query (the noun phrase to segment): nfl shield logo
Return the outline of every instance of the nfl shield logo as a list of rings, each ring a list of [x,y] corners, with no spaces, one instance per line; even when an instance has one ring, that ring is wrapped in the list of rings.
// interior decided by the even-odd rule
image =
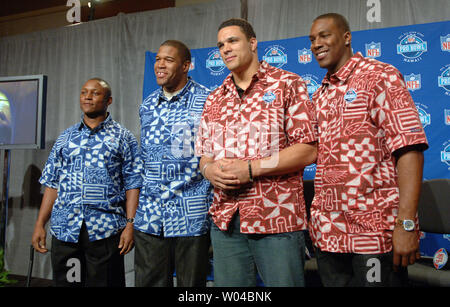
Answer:
[[[303,64],[307,64],[311,62],[312,60],[312,51],[308,49],[305,48],[301,50],[298,50],[298,59],[299,63]]]
[[[445,120],[445,124],[448,125],[450,125],[450,110],[448,109],[444,109]]]
[[[421,76],[422,75],[418,74],[417,75],[413,73],[409,75],[405,75],[405,79],[407,87],[407,89],[412,91],[419,90],[421,87]]]
[[[450,34],[446,35],[448,36],[441,36],[440,38],[441,46],[441,50],[444,51],[450,52]]]
[[[381,43],[378,43],[372,42],[368,44],[365,44],[366,54],[367,57],[376,58],[381,56]]]

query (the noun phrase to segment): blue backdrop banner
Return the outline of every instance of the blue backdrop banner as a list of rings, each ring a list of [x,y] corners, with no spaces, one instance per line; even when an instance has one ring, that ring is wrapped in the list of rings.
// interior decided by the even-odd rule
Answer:
[[[352,32],[352,45],[354,53],[361,52],[364,56],[373,58],[394,65],[403,75],[408,88],[414,100],[429,142],[430,147],[425,153],[424,179],[445,178],[450,178],[450,21]],[[272,65],[298,74],[306,81],[310,95],[319,87],[326,71],[320,68],[310,50],[310,44],[308,36],[273,41],[258,42],[258,52],[260,60],[264,60]],[[229,73],[219,54],[218,48],[191,49],[192,62],[189,74],[194,80],[212,89],[218,87]],[[432,257],[438,249],[443,248],[450,250],[450,235],[442,235],[423,233],[421,241],[421,251],[423,255]],[[156,53],[146,52],[145,71],[143,93],[144,98],[157,88],[153,67]],[[315,174],[315,165],[305,168],[304,179],[313,179]]]

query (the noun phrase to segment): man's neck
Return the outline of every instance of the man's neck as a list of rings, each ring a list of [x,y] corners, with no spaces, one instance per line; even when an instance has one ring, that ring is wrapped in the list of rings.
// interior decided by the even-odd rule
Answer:
[[[94,129],[102,123],[107,117],[107,113],[98,116],[94,118],[91,118],[86,115],[84,115],[83,120],[84,124],[90,128],[90,129]]]
[[[184,77],[183,78],[176,86],[171,88],[165,87],[163,85],[163,91],[166,93],[171,94],[175,93],[175,94],[182,90],[186,85],[188,81],[188,76]]]
[[[235,84],[241,88],[241,89],[246,90],[250,85],[253,77],[257,72],[259,70],[260,64],[256,57],[245,69],[233,71],[232,73]]]
[[[338,72],[342,67],[346,65],[349,60],[353,57],[353,53],[350,48],[350,50],[348,50],[340,60],[338,64],[332,69],[328,70],[328,75],[330,76]]]
[[[179,90],[174,92],[170,92],[166,91],[163,87],[163,93],[166,98],[166,99],[171,100],[172,98],[173,97],[179,94],[182,90],[182,89]]]

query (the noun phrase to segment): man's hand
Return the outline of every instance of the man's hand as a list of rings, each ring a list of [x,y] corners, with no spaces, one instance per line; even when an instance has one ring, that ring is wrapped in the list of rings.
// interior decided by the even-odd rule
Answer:
[[[123,231],[120,237],[120,240],[118,248],[121,249],[120,254],[124,255],[130,252],[132,249],[134,245],[134,233],[133,224],[131,223],[127,223],[127,225]]]
[[[226,165],[230,164],[232,160],[228,159],[224,159],[211,162],[207,162],[209,163],[206,167],[203,174],[211,183],[214,186],[223,190],[235,190],[241,188],[241,183],[236,175],[225,171]]]
[[[397,270],[399,266],[406,267],[413,264],[420,258],[419,245],[418,231],[412,231],[410,232],[406,231],[400,227],[395,227],[393,234],[393,258],[394,270]]]
[[[235,175],[239,181],[240,185],[246,184],[246,183],[250,182],[250,176],[248,164],[248,161],[241,160],[237,159],[232,159],[234,160],[227,160],[227,163],[223,165],[222,170],[223,172]]]
[[[36,224],[32,237],[32,244],[35,250],[41,253],[45,253],[49,250],[46,247],[46,231],[44,227],[40,225]]]

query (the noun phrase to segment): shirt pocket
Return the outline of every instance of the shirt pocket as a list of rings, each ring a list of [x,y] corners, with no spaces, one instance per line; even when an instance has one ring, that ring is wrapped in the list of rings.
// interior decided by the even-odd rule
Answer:
[[[343,106],[342,110],[341,119],[342,129],[344,137],[347,137],[354,134],[364,133],[368,128],[370,116],[369,115],[369,110],[368,101],[369,97],[363,91],[359,91],[353,90],[355,95],[344,95],[343,102]]]

